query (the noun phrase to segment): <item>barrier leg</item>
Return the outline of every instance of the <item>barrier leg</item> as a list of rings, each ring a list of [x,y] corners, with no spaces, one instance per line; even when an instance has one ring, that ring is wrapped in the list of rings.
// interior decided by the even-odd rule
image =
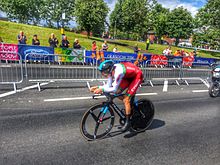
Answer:
[[[13,83],[13,87],[15,92],[17,92],[17,90],[16,83]]]
[[[40,84],[40,82],[37,83],[38,91],[41,91]]]

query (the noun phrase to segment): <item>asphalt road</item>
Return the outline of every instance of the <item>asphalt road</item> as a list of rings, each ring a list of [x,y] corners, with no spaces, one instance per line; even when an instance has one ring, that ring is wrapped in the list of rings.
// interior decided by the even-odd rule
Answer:
[[[155,117],[151,126],[147,131],[137,134],[132,134],[128,132],[122,134],[118,132],[117,122],[110,135],[104,139],[88,142],[81,136],[79,128],[81,118],[86,110],[94,104],[103,101],[103,99],[94,100],[90,99],[90,95],[85,88],[55,88],[57,87],[46,88],[40,92],[35,89],[23,91],[0,99],[0,165],[23,165],[40,164],[57,165],[67,164],[74,165],[84,165],[91,164],[102,165],[109,164],[160,165],[176,165],[180,164],[189,165],[220,165],[220,97],[214,99],[209,97],[207,91],[207,87],[203,85],[178,86],[174,85],[169,85],[167,91],[163,91],[163,86],[145,87],[140,88],[138,92],[144,95],[137,98],[145,97],[152,100],[156,109]]]

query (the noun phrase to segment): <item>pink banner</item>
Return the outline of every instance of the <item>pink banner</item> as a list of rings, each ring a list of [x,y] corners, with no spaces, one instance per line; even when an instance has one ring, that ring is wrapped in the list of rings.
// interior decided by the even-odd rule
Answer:
[[[0,44],[0,60],[19,60],[18,51],[18,45],[16,44],[7,44],[3,43],[5,44]]]

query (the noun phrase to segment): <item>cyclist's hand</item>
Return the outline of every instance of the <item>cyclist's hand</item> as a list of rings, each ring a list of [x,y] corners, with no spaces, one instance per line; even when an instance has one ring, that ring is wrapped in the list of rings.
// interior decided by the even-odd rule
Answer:
[[[90,88],[90,92],[94,92],[98,87],[99,86],[95,86]]]
[[[95,94],[99,94],[103,93],[102,89],[98,88],[94,91]]]

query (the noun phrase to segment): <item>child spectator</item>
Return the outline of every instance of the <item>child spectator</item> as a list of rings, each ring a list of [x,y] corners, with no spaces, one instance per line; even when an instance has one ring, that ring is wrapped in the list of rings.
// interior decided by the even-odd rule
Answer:
[[[32,41],[32,45],[38,45],[39,47],[40,43],[39,38],[38,40],[36,33],[33,37]]]
[[[76,49],[81,49],[81,46],[78,39],[76,38],[73,44],[73,48]]]

